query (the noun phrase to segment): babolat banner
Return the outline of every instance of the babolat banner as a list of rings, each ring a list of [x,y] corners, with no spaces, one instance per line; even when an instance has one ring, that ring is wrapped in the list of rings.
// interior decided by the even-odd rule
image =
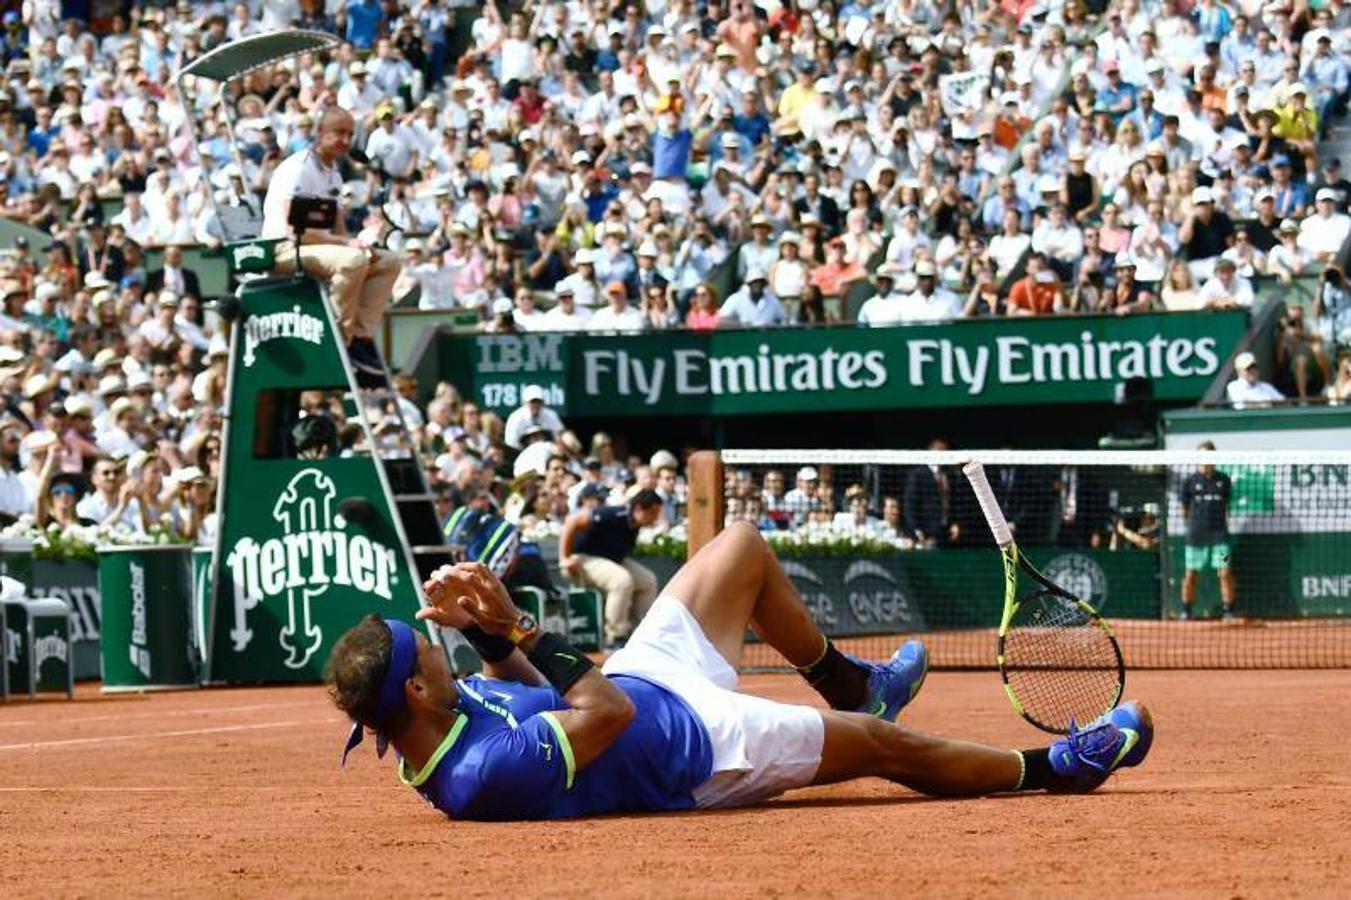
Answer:
[[[382,477],[368,452],[339,457],[297,458],[290,437],[301,391],[349,394],[350,384],[338,351],[335,322],[315,284],[307,279],[244,286],[239,295],[241,310],[232,341],[231,383],[213,596],[210,603],[207,663],[210,682],[311,681],[319,679],[330,649],[339,636],[368,613],[411,621],[419,605],[411,560]],[[349,419],[358,413],[347,401]]]
[[[547,404],[573,415],[723,415],[958,406],[1112,402],[1118,385],[1133,377],[1150,378],[1159,400],[1199,399],[1246,329],[1248,316],[1243,310],[1111,317],[1060,317],[984,320],[876,329],[843,327],[608,335],[533,333],[518,335],[467,335],[442,333],[438,348],[438,375],[471,392],[485,407],[504,413],[519,405],[522,386],[536,383],[545,389]]]

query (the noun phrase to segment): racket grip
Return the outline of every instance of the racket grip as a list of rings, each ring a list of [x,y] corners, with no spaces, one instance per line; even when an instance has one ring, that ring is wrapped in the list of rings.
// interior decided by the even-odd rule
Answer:
[[[1007,522],[1000,508],[985,474],[983,466],[980,462],[972,460],[963,467],[963,472],[969,481],[997,544],[1001,547],[1005,547],[1013,543],[1013,537]]]

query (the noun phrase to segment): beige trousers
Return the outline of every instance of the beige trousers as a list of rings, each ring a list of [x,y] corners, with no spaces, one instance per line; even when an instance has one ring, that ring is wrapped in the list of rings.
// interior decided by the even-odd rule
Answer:
[[[300,247],[300,264],[306,273],[325,282],[331,302],[338,314],[340,327],[346,339],[361,338],[374,339],[380,330],[384,312],[391,299],[393,285],[401,271],[402,264],[398,256],[385,250],[368,251],[352,247],[333,244],[311,244]],[[284,241],[276,249],[277,271],[283,276],[294,271],[295,249],[292,241]]]
[[[649,569],[630,558],[624,559],[621,565],[603,557],[575,554],[581,569],[580,581],[582,585],[601,591],[604,595],[605,635],[608,642],[628,636],[634,627],[632,619],[635,606],[640,620],[651,605],[655,597],[657,584],[655,575]]]

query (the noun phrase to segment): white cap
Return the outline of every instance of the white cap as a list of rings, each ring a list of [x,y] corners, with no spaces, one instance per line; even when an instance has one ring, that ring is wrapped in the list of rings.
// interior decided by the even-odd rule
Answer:
[[[1192,204],[1206,204],[1215,202],[1212,192],[1208,187],[1201,186],[1193,189],[1190,200]]]
[[[65,408],[68,415],[79,415],[83,414],[92,416],[94,412],[94,405],[88,398],[81,396],[69,397],[64,403]]]
[[[799,246],[801,242],[801,237],[798,232],[790,230],[785,230],[780,236],[778,240],[779,244],[791,243]]]
[[[1334,189],[1325,187],[1318,190],[1315,197],[1316,201],[1322,201],[1327,200],[1335,202],[1339,199],[1338,192]]]
[[[176,485],[190,484],[194,482],[205,480],[205,474],[198,466],[190,465],[181,468],[172,473],[170,477]]]
[[[152,388],[151,378],[143,371],[139,370],[130,374],[127,379],[127,389],[129,392],[141,389]]]
[[[59,297],[61,293],[60,287],[53,282],[43,281],[37,284],[34,290],[34,299],[40,303],[44,302],[48,299]]]
[[[932,276],[936,275],[936,269],[932,261],[925,259],[918,259],[914,265],[914,272],[916,276]]]
[[[523,402],[537,401],[544,401],[545,395],[542,387],[536,384],[530,384],[525,387],[522,394]]]
[[[819,480],[819,474],[816,468],[809,466],[804,466],[799,468],[796,474],[797,481],[810,481]]]
[[[575,251],[572,262],[574,266],[579,266],[585,264],[594,264],[594,257],[592,253],[589,249],[583,248]]]
[[[1237,355],[1234,362],[1235,371],[1240,373],[1256,365],[1256,357],[1250,352],[1246,351]]]
[[[40,373],[28,378],[23,385],[23,392],[26,398],[32,399],[53,389],[57,386],[57,382],[46,374]]]
[[[503,315],[513,313],[514,305],[511,299],[502,297],[495,300],[492,305],[492,315]]]
[[[1165,67],[1163,62],[1156,58],[1154,58],[1145,64],[1145,72],[1151,74],[1164,71]]]
[[[757,281],[767,281],[767,272],[762,268],[758,266],[749,269],[744,280],[748,284]]]
[[[655,244],[650,241],[644,241],[637,250],[637,256],[642,257],[659,257],[659,252]]]
[[[1297,94],[1303,94],[1307,96],[1308,92],[1306,85],[1302,82],[1294,82],[1287,90],[1288,95],[1293,96]]]

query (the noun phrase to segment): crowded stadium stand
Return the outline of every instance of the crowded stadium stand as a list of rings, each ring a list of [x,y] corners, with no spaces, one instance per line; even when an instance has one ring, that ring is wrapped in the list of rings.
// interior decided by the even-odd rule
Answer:
[[[922,447],[939,434],[961,446],[1158,447],[1164,421],[1188,448],[1215,431],[1206,415],[1286,417],[1342,441],[1351,386],[1351,286],[1344,276],[1351,186],[1344,173],[1350,12],[1338,3],[1296,8],[1216,3],[974,2],[943,8],[918,2],[661,0],[628,4],[306,0],[181,3],[2,2],[4,83],[0,90],[0,373],[4,407],[0,509],[6,537],[36,537],[50,559],[108,540],[214,544],[228,342],[219,304],[237,288],[222,251],[242,223],[259,223],[277,167],[314,147],[333,106],[353,115],[352,151],[339,158],[341,224],[362,248],[402,261],[375,344],[396,374],[397,409],[359,411],[405,425],[442,519],[482,496],[529,540],[552,548],[570,511],[657,490],[664,515],[643,537],[651,547],[684,528],[687,457],[702,446]],[[297,56],[250,71],[227,88],[177,74],[217,47],[291,27],[332,36]],[[353,408],[321,402],[351,453]]]

